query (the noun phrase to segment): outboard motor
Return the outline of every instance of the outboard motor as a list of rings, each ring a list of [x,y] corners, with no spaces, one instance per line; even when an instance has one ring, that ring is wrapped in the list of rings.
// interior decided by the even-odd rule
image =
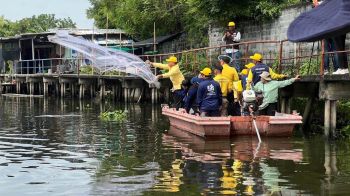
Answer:
[[[256,96],[256,93],[252,90],[247,90],[243,91],[243,100],[242,115],[245,116],[250,116],[251,114],[251,112],[256,112],[258,109],[258,104]]]

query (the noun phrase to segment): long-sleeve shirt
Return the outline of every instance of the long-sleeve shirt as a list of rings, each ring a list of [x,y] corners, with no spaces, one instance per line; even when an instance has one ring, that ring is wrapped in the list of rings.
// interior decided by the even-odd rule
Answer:
[[[197,104],[196,101],[197,94],[198,88],[198,84],[193,84],[195,85],[192,85],[188,91],[186,96],[184,100],[184,108],[185,108],[187,112],[189,112],[191,108]]]
[[[222,37],[222,41],[225,42],[226,45],[235,44],[235,43],[239,43],[241,39],[241,33],[239,31],[235,30],[229,30],[225,32],[231,32],[229,33],[232,35],[228,36],[226,34]],[[236,45],[232,47],[227,47],[226,52],[227,53],[233,53],[238,51],[239,49],[239,45]]]
[[[240,42],[241,38],[241,34],[240,32],[236,32],[234,33],[232,34],[234,35],[227,37],[229,36],[224,35],[222,38],[222,41],[228,43],[226,44],[231,44],[237,42],[235,43]]]
[[[295,82],[295,80],[293,77],[292,79],[281,81],[272,80],[272,81],[266,83],[258,82],[254,87],[254,91],[258,92],[258,91],[262,92],[263,96],[263,102],[259,107],[260,111],[261,110],[265,108],[270,104],[273,103],[277,103],[278,97],[278,89],[281,88],[288,86]]]
[[[199,107],[200,111],[212,111],[219,110],[219,109],[222,104],[222,95],[221,91],[220,86],[217,82],[212,79],[207,79],[199,84],[198,90],[197,93],[197,103]]]
[[[221,88],[222,96],[225,97],[227,96],[228,92],[232,92],[233,86],[233,82],[230,82],[230,80],[222,75],[223,74],[219,74],[214,77],[214,79],[217,83],[218,82]]]
[[[179,90],[181,89],[181,85],[184,79],[185,79],[182,73],[181,72],[178,64],[170,68],[167,64],[155,63],[153,63],[153,66],[161,69],[168,70],[170,71],[166,72],[168,73],[162,74],[163,78],[170,78],[171,81],[173,85],[173,90]]]
[[[239,80],[239,76],[235,68],[231,67],[227,64],[224,64],[223,66],[222,75],[228,79],[230,79],[228,80],[232,83],[233,81],[237,81]]]

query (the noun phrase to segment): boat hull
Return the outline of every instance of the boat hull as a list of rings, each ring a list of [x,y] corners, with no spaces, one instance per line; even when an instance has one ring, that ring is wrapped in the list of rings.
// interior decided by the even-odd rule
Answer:
[[[170,125],[182,130],[187,131],[191,133],[202,137],[213,136],[230,136],[231,132],[231,126],[230,117],[202,117],[188,114],[185,110],[179,109],[181,110],[177,111],[173,108],[163,107],[162,111],[163,115],[168,116],[170,123]]]
[[[248,116],[226,117],[202,117],[188,114],[185,110],[181,109],[177,111],[176,109],[165,106],[162,109],[162,114],[168,117],[170,122],[170,125],[181,130],[183,130],[199,136],[204,137],[222,136],[227,137],[237,135],[255,135],[256,133],[255,127],[252,121],[255,119],[257,127],[261,136],[291,136],[296,125],[302,123],[302,117],[298,115],[281,114],[278,116],[258,116],[255,118]]]

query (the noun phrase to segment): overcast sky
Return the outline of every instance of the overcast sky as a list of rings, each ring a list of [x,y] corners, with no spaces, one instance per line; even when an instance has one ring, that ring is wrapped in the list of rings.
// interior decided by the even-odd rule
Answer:
[[[6,18],[12,20],[18,20],[25,17],[31,17],[32,15],[47,14],[55,14],[57,18],[62,18],[69,17],[76,23],[78,28],[92,28],[93,24],[93,20],[89,20],[86,16],[86,11],[90,6],[89,0],[0,0],[0,15],[2,15]]]

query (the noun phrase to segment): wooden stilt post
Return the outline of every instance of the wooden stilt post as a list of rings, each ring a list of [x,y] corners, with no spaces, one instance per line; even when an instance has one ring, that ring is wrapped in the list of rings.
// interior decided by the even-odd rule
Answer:
[[[73,83],[71,83],[71,95],[73,99],[75,96],[75,84]]]
[[[39,95],[43,95],[43,86],[41,82],[39,82],[38,85]]]
[[[83,96],[84,92],[83,94],[84,90],[84,85],[82,84],[80,84],[79,91],[79,99],[81,99],[85,96]]]
[[[46,82],[43,83],[44,87],[44,96],[47,97],[48,95],[48,83]]]
[[[118,97],[118,85],[113,85],[113,97],[114,101],[117,101],[118,100],[117,95]]]
[[[90,87],[90,97],[93,98],[95,93],[95,89],[93,84],[91,84]]]
[[[65,83],[61,83],[61,98],[64,98],[65,96]]]
[[[100,99],[103,100],[105,95],[105,84],[104,80],[101,80],[100,89]]]
[[[20,94],[21,90],[20,87],[21,87],[21,83],[19,82],[17,82],[16,85],[16,93],[19,94]]]
[[[308,125],[309,120],[310,116],[310,114],[313,102],[313,98],[311,96],[308,100],[303,113],[303,123],[305,128],[305,125]]]
[[[286,104],[285,109],[286,107],[286,112],[287,114],[291,114],[291,98],[287,98]]]
[[[56,82],[55,85],[55,93],[58,98],[59,95],[59,82]]]
[[[30,95],[34,95],[34,82],[30,82]]]
[[[124,88],[124,99],[125,105],[128,101],[128,89],[126,88]]]

